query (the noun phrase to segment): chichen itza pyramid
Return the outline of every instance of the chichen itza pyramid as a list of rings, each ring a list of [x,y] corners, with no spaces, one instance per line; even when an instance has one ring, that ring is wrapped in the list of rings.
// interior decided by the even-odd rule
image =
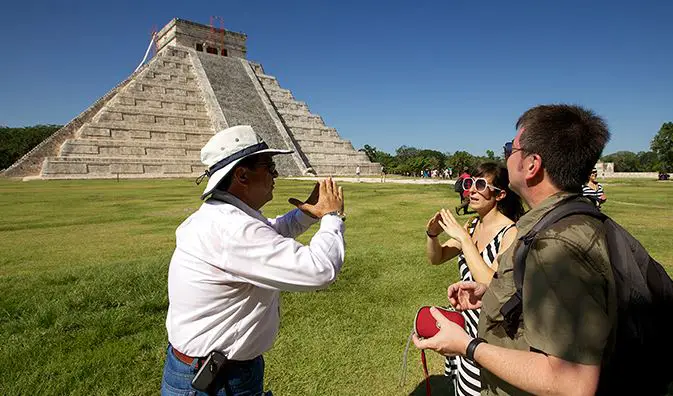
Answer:
[[[362,174],[379,174],[381,165],[369,161],[364,153],[356,151],[350,142],[341,138],[335,129],[325,125],[321,117],[310,112],[306,104],[295,99],[290,90],[281,88],[275,77],[265,74],[262,65],[246,60],[247,35],[174,18],[156,36],[157,53],[152,59],[75,118],[6,170],[3,175],[13,177],[56,179],[198,177],[205,169],[199,159],[201,146],[217,131],[228,126],[250,124],[271,147],[292,149],[295,154],[277,157],[279,173],[284,176],[319,175],[352,175],[359,164]]]

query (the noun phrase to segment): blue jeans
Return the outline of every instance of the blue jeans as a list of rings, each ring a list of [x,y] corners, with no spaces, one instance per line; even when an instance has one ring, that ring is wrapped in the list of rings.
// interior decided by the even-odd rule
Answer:
[[[271,392],[263,392],[264,359],[261,355],[256,358],[245,362],[230,362],[217,377],[213,391],[213,395],[222,396],[272,396]],[[190,366],[176,358],[173,352],[173,348],[169,343],[163,374],[161,389],[161,396],[207,396],[208,394],[194,389],[191,385],[192,380],[198,370],[196,369],[197,359]]]

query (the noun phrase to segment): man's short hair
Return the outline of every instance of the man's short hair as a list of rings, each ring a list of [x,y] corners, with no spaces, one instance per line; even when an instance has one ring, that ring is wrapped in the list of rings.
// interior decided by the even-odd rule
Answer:
[[[576,105],[557,104],[537,106],[526,111],[518,120],[516,124],[516,129],[525,128],[520,137],[520,146],[525,154],[538,154],[542,159],[542,165],[554,185],[563,191],[572,192],[579,192],[598,160],[610,136],[606,122],[591,110]]]

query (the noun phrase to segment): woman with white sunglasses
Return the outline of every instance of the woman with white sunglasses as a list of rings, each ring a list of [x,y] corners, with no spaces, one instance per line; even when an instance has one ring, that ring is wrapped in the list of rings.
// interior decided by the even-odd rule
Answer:
[[[524,212],[520,198],[508,188],[509,181],[507,168],[495,163],[484,163],[479,166],[476,173],[471,177],[463,180],[463,188],[469,192],[469,207],[478,214],[461,226],[449,210],[442,209],[429,220],[426,226],[427,241],[426,252],[428,259],[432,264],[441,264],[457,256],[460,276],[462,281],[475,281],[488,285],[497,269],[497,257],[499,252],[504,251],[514,242],[517,233],[515,223]],[[456,395],[479,395],[481,387],[479,369],[472,360],[461,357],[446,357],[445,374],[452,378]],[[473,337],[477,337],[480,309],[463,311],[467,332]],[[440,243],[438,238],[443,231],[450,237],[446,242]]]

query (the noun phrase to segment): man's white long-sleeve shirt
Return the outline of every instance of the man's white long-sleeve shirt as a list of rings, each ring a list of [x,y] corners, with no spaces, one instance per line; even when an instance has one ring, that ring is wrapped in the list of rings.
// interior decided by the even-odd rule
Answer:
[[[168,279],[169,308],[166,323],[169,341],[175,349],[190,356],[205,356],[212,350],[222,351],[232,360],[249,360],[271,349],[277,335],[279,326],[279,294],[281,290],[294,291],[316,290],[325,287],[334,281],[345,260],[344,222],[337,216],[322,217],[320,228],[306,247],[293,239],[308,229],[316,220],[297,209],[275,219],[268,219],[232,195],[218,191],[213,195],[218,199],[210,199],[180,225],[176,232],[176,248],[170,263]]]

